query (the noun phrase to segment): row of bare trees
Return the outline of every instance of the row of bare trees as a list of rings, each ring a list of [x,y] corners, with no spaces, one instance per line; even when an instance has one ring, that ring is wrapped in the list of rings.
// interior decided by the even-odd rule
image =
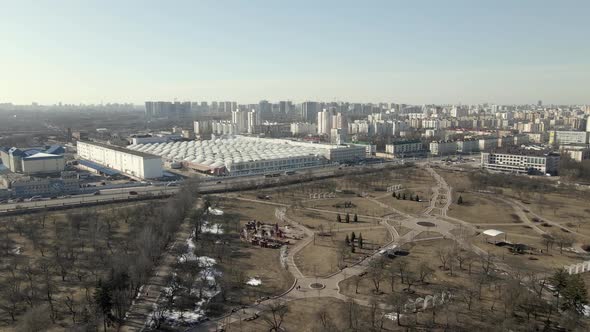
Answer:
[[[141,286],[146,282],[183,220],[194,204],[197,194],[195,182],[188,182],[181,189],[179,194],[164,201],[153,201],[148,204],[141,203],[133,206],[118,206],[103,208],[69,210],[63,213],[41,213],[3,219],[0,231],[4,240],[0,249],[1,260],[0,269],[0,313],[5,313],[4,322],[9,325],[26,326],[40,325],[47,329],[47,323],[65,327],[88,328],[102,325],[104,329],[120,324]]]

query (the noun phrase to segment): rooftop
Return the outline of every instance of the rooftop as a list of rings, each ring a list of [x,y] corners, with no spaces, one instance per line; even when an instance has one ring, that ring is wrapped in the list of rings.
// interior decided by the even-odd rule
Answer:
[[[517,147],[503,147],[495,149],[490,152],[492,154],[509,154],[514,155],[537,156],[541,156],[554,155],[558,156],[559,154],[553,152],[553,150],[549,148],[545,148],[539,149],[535,148]]]
[[[143,158],[152,159],[159,159],[160,157],[156,155],[140,151],[130,149],[119,146],[112,145],[91,141],[81,141],[77,143],[83,143],[100,147],[116,151],[129,154],[138,156]],[[130,148],[133,146],[129,146]]]
[[[347,147],[342,146],[323,144],[317,144],[279,139],[253,138],[241,136],[211,140],[159,143],[153,143],[132,145],[128,148],[138,151],[156,154],[170,160],[185,161],[200,164],[220,166],[226,164],[264,160],[309,156],[322,157],[330,149],[337,149]]]

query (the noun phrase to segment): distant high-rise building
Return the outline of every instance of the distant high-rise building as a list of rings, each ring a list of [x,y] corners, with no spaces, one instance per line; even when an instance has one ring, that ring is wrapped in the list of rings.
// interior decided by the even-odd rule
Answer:
[[[154,102],[148,101],[146,101],[145,104],[145,114],[146,118],[152,118],[154,115]]]
[[[332,120],[333,112],[325,109],[323,111],[319,112],[317,117],[318,127],[317,125],[318,130],[318,134],[323,135],[329,135],[331,134],[332,124]]]
[[[248,133],[252,134],[256,132],[256,128],[261,125],[262,121],[261,116],[261,112],[258,110],[251,110],[251,111],[247,113],[247,127]]]
[[[287,112],[287,102],[285,101],[279,101],[279,113],[284,114]]]
[[[232,124],[235,124],[237,129],[238,133],[243,133],[248,132],[248,112],[240,110],[234,110],[236,111],[232,111]]]
[[[308,102],[303,102],[301,106],[301,118],[306,122],[317,123],[319,108],[319,104],[316,102],[306,101]]]
[[[542,100],[538,100],[537,105],[537,106],[541,107],[543,105]]]
[[[272,106],[269,102],[265,100],[261,100],[258,105],[258,111],[260,112],[260,116],[265,119],[269,118],[271,113],[272,113]]]

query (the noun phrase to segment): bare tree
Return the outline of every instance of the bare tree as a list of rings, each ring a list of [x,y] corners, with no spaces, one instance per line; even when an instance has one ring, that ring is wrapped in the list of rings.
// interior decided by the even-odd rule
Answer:
[[[396,321],[398,326],[401,326],[401,313],[403,312],[405,304],[408,302],[408,297],[406,293],[404,292],[393,292],[389,297],[389,302],[392,306],[394,311],[396,314]]]
[[[426,262],[421,262],[418,267],[418,280],[422,283],[426,283],[428,278],[429,278],[433,275],[434,271]]]
[[[263,320],[266,322],[269,327],[269,331],[280,331],[286,314],[288,313],[289,309],[286,303],[279,301],[274,301],[267,305],[267,309],[269,312],[270,316],[264,316]]]

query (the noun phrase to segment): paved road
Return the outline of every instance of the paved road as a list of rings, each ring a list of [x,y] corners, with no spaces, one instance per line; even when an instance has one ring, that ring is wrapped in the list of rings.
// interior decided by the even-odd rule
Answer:
[[[401,162],[391,162],[350,167],[344,167],[341,169],[337,166],[330,166],[306,169],[298,172],[293,175],[284,175],[273,178],[267,178],[263,175],[252,175],[252,176],[209,178],[201,179],[199,186],[200,191],[204,193],[215,192],[222,192],[226,190],[237,189],[244,187],[245,185],[252,186],[257,186],[278,185],[292,181],[299,180],[309,180],[310,178],[318,178],[334,176],[341,174],[353,174],[365,171],[368,169],[381,169],[394,166]],[[101,203],[124,201],[137,198],[142,195],[149,194],[159,196],[164,196],[176,193],[180,188],[176,186],[165,186],[160,183],[149,186],[130,187],[113,189],[101,189],[100,186],[95,188],[101,195],[86,194],[76,195],[65,198],[51,199],[31,202],[9,203],[0,204],[0,213],[20,209],[29,209],[33,210],[46,208],[96,204]],[[135,191],[139,195],[130,195],[130,191]]]

